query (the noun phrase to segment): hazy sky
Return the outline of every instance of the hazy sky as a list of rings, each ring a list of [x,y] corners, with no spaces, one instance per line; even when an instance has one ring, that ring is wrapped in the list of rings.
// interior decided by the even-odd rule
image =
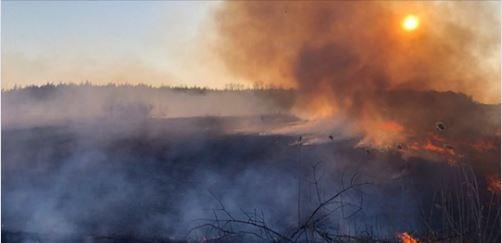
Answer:
[[[220,87],[235,80],[212,58],[208,57],[206,41],[210,36],[210,21],[214,10],[221,2],[123,1],[92,1],[88,2],[62,1],[32,1],[26,2],[2,1],[2,88],[9,88],[14,85],[39,84],[50,82],[79,82],[88,80],[97,83],[121,82],[126,83],[145,83],[154,85],[165,84],[188,84]]]

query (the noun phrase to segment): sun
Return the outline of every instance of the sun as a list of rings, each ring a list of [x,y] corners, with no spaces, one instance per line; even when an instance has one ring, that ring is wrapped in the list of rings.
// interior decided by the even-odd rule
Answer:
[[[419,26],[420,22],[418,18],[416,16],[412,15],[407,15],[403,20],[402,24],[402,28],[407,31],[412,31],[416,29]]]

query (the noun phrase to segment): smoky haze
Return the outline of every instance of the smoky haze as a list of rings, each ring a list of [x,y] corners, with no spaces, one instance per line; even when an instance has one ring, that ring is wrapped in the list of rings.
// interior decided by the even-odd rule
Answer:
[[[130,120],[152,118],[176,118],[206,116],[251,116],[273,114],[287,114],[294,99],[294,90],[273,90],[261,91],[249,90],[240,92],[229,90],[224,91],[199,88],[154,88],[144,85],[119,85],[95,86],[87,84],[85,85],[45,85],[40,87],[36,86],[8,91],[2,93],[2,126],[7,128],[40,125],[58,125],[70,122],[83,122],[97,120],[119,122],[125,117]]]
[[[416,214],[414,198],[416,190],[403,191],[399,185],[390,183],[385,178],[398,178],[407,173],[404,160],[396,154],[366,153],[364,149],[354,149],[356,142],[349,137],[333,143],[302,147],[297,135],[275,135],[270,131],[302,122],[288,113],[296,92],[284,90],[203,91],[196,89],[165,89],[136,86],[113,86],[107,87],[63,85],[57,86],[49,85],[6,91],[2,95],[2,230],[4,239],[25,242],[38,239],[53,242],[65,242],[89,238],[99,241],[100,237],[115,239],[183,239],[202,240],[206,235],[188,234],[190,229],[214,217],[214,211],[223,203],[231,213],[237,215],[259,209],[275,229],[286,230],[296,223],[299,197],[303,202],[300,209],[306,214],[315,206],[311,181],[312,165],[319,164],[320,195],[326,197],[340,189],[357,172],[363,180],[381,183],[386,186],[360,188],[371,193],[365,196],[364,213],[345,219],[342,214],[333,225],[348,233],[355,234],[364,229],[367,220],[384,217],[386,222],[379,225],[378,237],[393,237],[394,232],[418,226],[417,220],[402,220]],[[383,202],[384,197],[398,191],[406,203],[373,204],[372,201]],[[359,202],[360,192],[346,195],[345,202]],[[348,205],[345,213],[353,213],[359,210]],[[395,204],[401,205],[399,213],[395,212]]]

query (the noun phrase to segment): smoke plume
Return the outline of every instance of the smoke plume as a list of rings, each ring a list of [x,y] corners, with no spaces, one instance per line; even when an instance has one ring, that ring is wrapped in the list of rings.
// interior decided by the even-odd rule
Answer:
[[[458,128],[457,133],[480,129],[476,124],[484,125],[482,133],[488,130],[493,134],[498,134],[499,121],[496,112],[483,112],[466,122],[453,121],[461,115],[473,113],[473,102],[498,104],[500,99],[499,64],[498,55],[500,48],[499,16],[490,4],[445,3],[333,2],[271,2],[267,3],[243,2],[232,2],[224,5],[216,14],[215,26],[219,37],[215,47],[231,71],[250,79],[270,84],[296,87],[300,92],[295,107],[296,113],[309,119],[332,117],[347,119],[350,131],[363,136],[362,143],[383,146],[407,141],[416,134],[426,134],[434,130],[434,124],[443,119]],[[401,25],[404,18],[410,14],[416,15],[421,22],[415,31],[405,31]],[[453,98],[450,92],[464,94],[465,98]]]

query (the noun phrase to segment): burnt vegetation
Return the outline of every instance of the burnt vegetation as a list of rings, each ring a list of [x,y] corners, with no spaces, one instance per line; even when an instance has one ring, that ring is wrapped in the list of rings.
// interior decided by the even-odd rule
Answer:
[[[205,91],[182,90],[182,100],[195,99],[206,102],[213,92],[237,94],[233,103],[253,101],[256,94],[261,99],[268,99],[267,108],[253,109],[243,115],[242,109],[227,111],[228,116],[204,113],[183,117],[155,116],[162,104],[167,111],[173,111],[169,105],[182,103],[152,103],[142,97],[156,97],[163,88],[137,87],[104,87],[64,85],[4,91],[2,98],[2,120],[19,121],[41,117],[44,113],[65,115],[64,119],[2,124],[2,239],[7,242],[71,242],[80,241],[103,242],[177,242],[181,241],[242,242],[399,242],[399,233],[406,232],[417,240],[425,242],[500,242],[500,174],[500,142],[490,132],[497,124],[479,123],[492,138],[471,148],[464,143],[448,145],[465,155],[453,163],[442,157],[434,158],[414,154],[403,156],[413,145],[405,143],[382,149],[360,146],[358,137],[341,137],[334,133],[322,134],[325,143],[309,143],[311,134],[281,134],[262,132],[300,123],[300,119],[287,112],[294,101],[295,90],[259,90]],[[500,106],[479,104],[460,94],[433,92],[426,93],[412,92],[405,95],[424,100],[442,100],[441,110],[461,101],[473,108],[469,114],[496,114]],[[478,135],[470,123],[458,122],[450,115],[428,120],[429,130],[446,137],[453,136],[458,129]],[[83,101],[71,103],[69,97],[80,100],[89,89],[92,94],[103,92],[93,100],[98,112],[84,121],[77,111]],[[162,98],[174,102],[172,90],[168,89]],[[117,104],[112,111],[120,114],[110,118],[110,104]],[[440,121],[446,129],[439,131],[437,125]],[[254,125],[256,130],[240,130]],[[38,108],[43,113],[31,113]],[[33,99],[40,103],[34,108]]]

